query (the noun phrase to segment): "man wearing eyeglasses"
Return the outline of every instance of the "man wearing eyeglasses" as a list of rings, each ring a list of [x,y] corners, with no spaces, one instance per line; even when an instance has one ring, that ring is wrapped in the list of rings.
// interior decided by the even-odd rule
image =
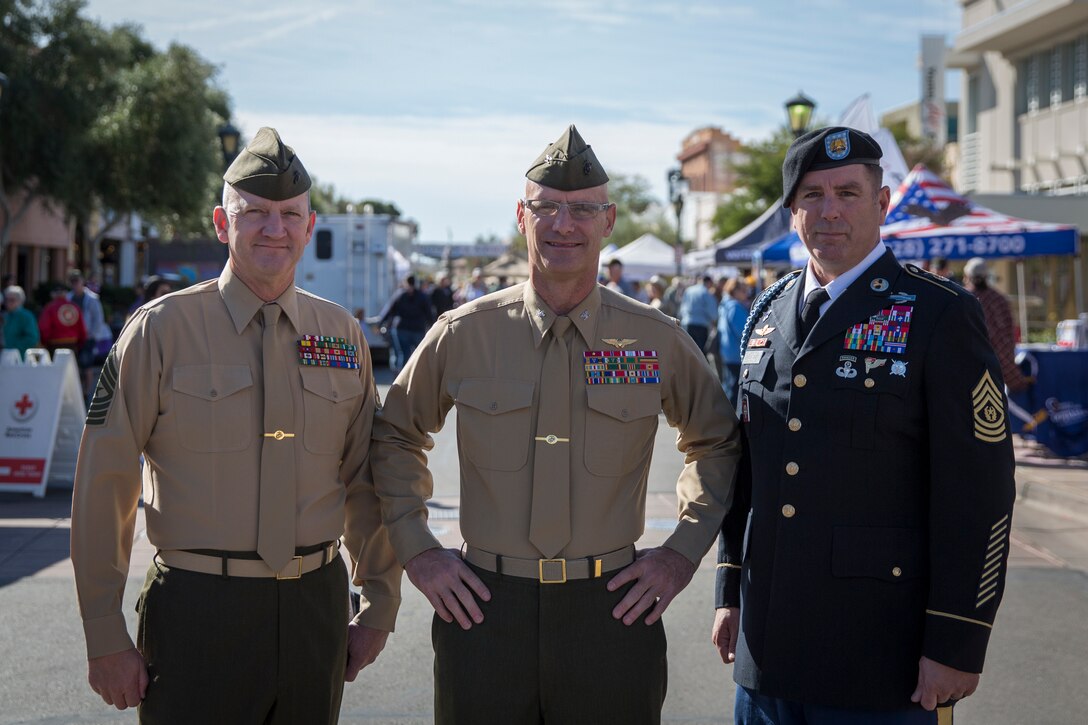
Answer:
[[[616,208],[608,202],[607,174],[573,125],[529,167],[524,198],[517,203],[517,222],[529,245],[530,281],[487,296],[442,315],[395,382],[375,423],[372,468],[392,542],[412,581],[434,606],[435,706],[437,723],[658,723],[666,691],[666,657],[662,614],[691,578],[727,508],[739,452],[736,417],[699,350],[670,317],[595,283],[601,243],[613,229]],[[679,522],[664,546],[636,551],[634,545],[644,528],[648,469],[660,412],[679,430],[678,445],[687,460],[678,482]],[[434,486],[423,454],[455,405],[460,455],[462,551],[444,550],[428,529],[425,503]]]

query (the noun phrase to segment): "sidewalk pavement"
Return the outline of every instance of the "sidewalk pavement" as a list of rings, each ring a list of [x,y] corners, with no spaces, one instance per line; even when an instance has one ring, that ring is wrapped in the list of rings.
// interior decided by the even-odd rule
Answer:
[[[1083,458],[1066,459],[1053,457],[1042,447],[1033,442],[1014,437],[1017,466],[1016,470],[1017,502],[1074,518],[1088,523],[1088,461]]]

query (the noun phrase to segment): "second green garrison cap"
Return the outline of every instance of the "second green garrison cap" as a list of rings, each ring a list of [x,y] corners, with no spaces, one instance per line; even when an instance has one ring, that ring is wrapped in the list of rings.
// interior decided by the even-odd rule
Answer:
[[[572,191],[599,186],[608,182],[609,178],[590,147],[582,138],[572,123],[560,138],[548,146],[533,163],[526,174],[526,178],[547,187],[563,191]]]
[[[272,201],[281,201],[299,196],[311,188],[311,180],[304,166],[291,147],[284,144],[276,130],[268,127],[262,127],[229,167],[223,177],[224,181],[235,188]]]

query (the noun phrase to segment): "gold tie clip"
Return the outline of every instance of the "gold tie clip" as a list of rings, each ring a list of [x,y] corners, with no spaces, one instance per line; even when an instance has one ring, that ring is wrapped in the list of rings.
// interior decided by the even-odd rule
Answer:
[[[535,439],[537,441],[541,441],[545,442],[549,445],[554,445],[559,442],[570,443],[570,438],[560,438],[553,434],[551,434],[547,436],[536,436]]]
[[[280,441],[286,438],[292,438],[296,435],[292,433],[286,433],[282,430],[278,430],[273,433],[264,433],[263,436],[268,437],[274,438],[275,440]]]

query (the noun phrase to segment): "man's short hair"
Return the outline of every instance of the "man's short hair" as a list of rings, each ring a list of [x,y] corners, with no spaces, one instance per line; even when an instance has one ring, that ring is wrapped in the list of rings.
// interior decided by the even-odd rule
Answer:
[[[621,268],[623,265],[623,263],[620,259],[616,258],[612,258],[608,263],[607,267],[611,267],[614,265],[619,265]]]

